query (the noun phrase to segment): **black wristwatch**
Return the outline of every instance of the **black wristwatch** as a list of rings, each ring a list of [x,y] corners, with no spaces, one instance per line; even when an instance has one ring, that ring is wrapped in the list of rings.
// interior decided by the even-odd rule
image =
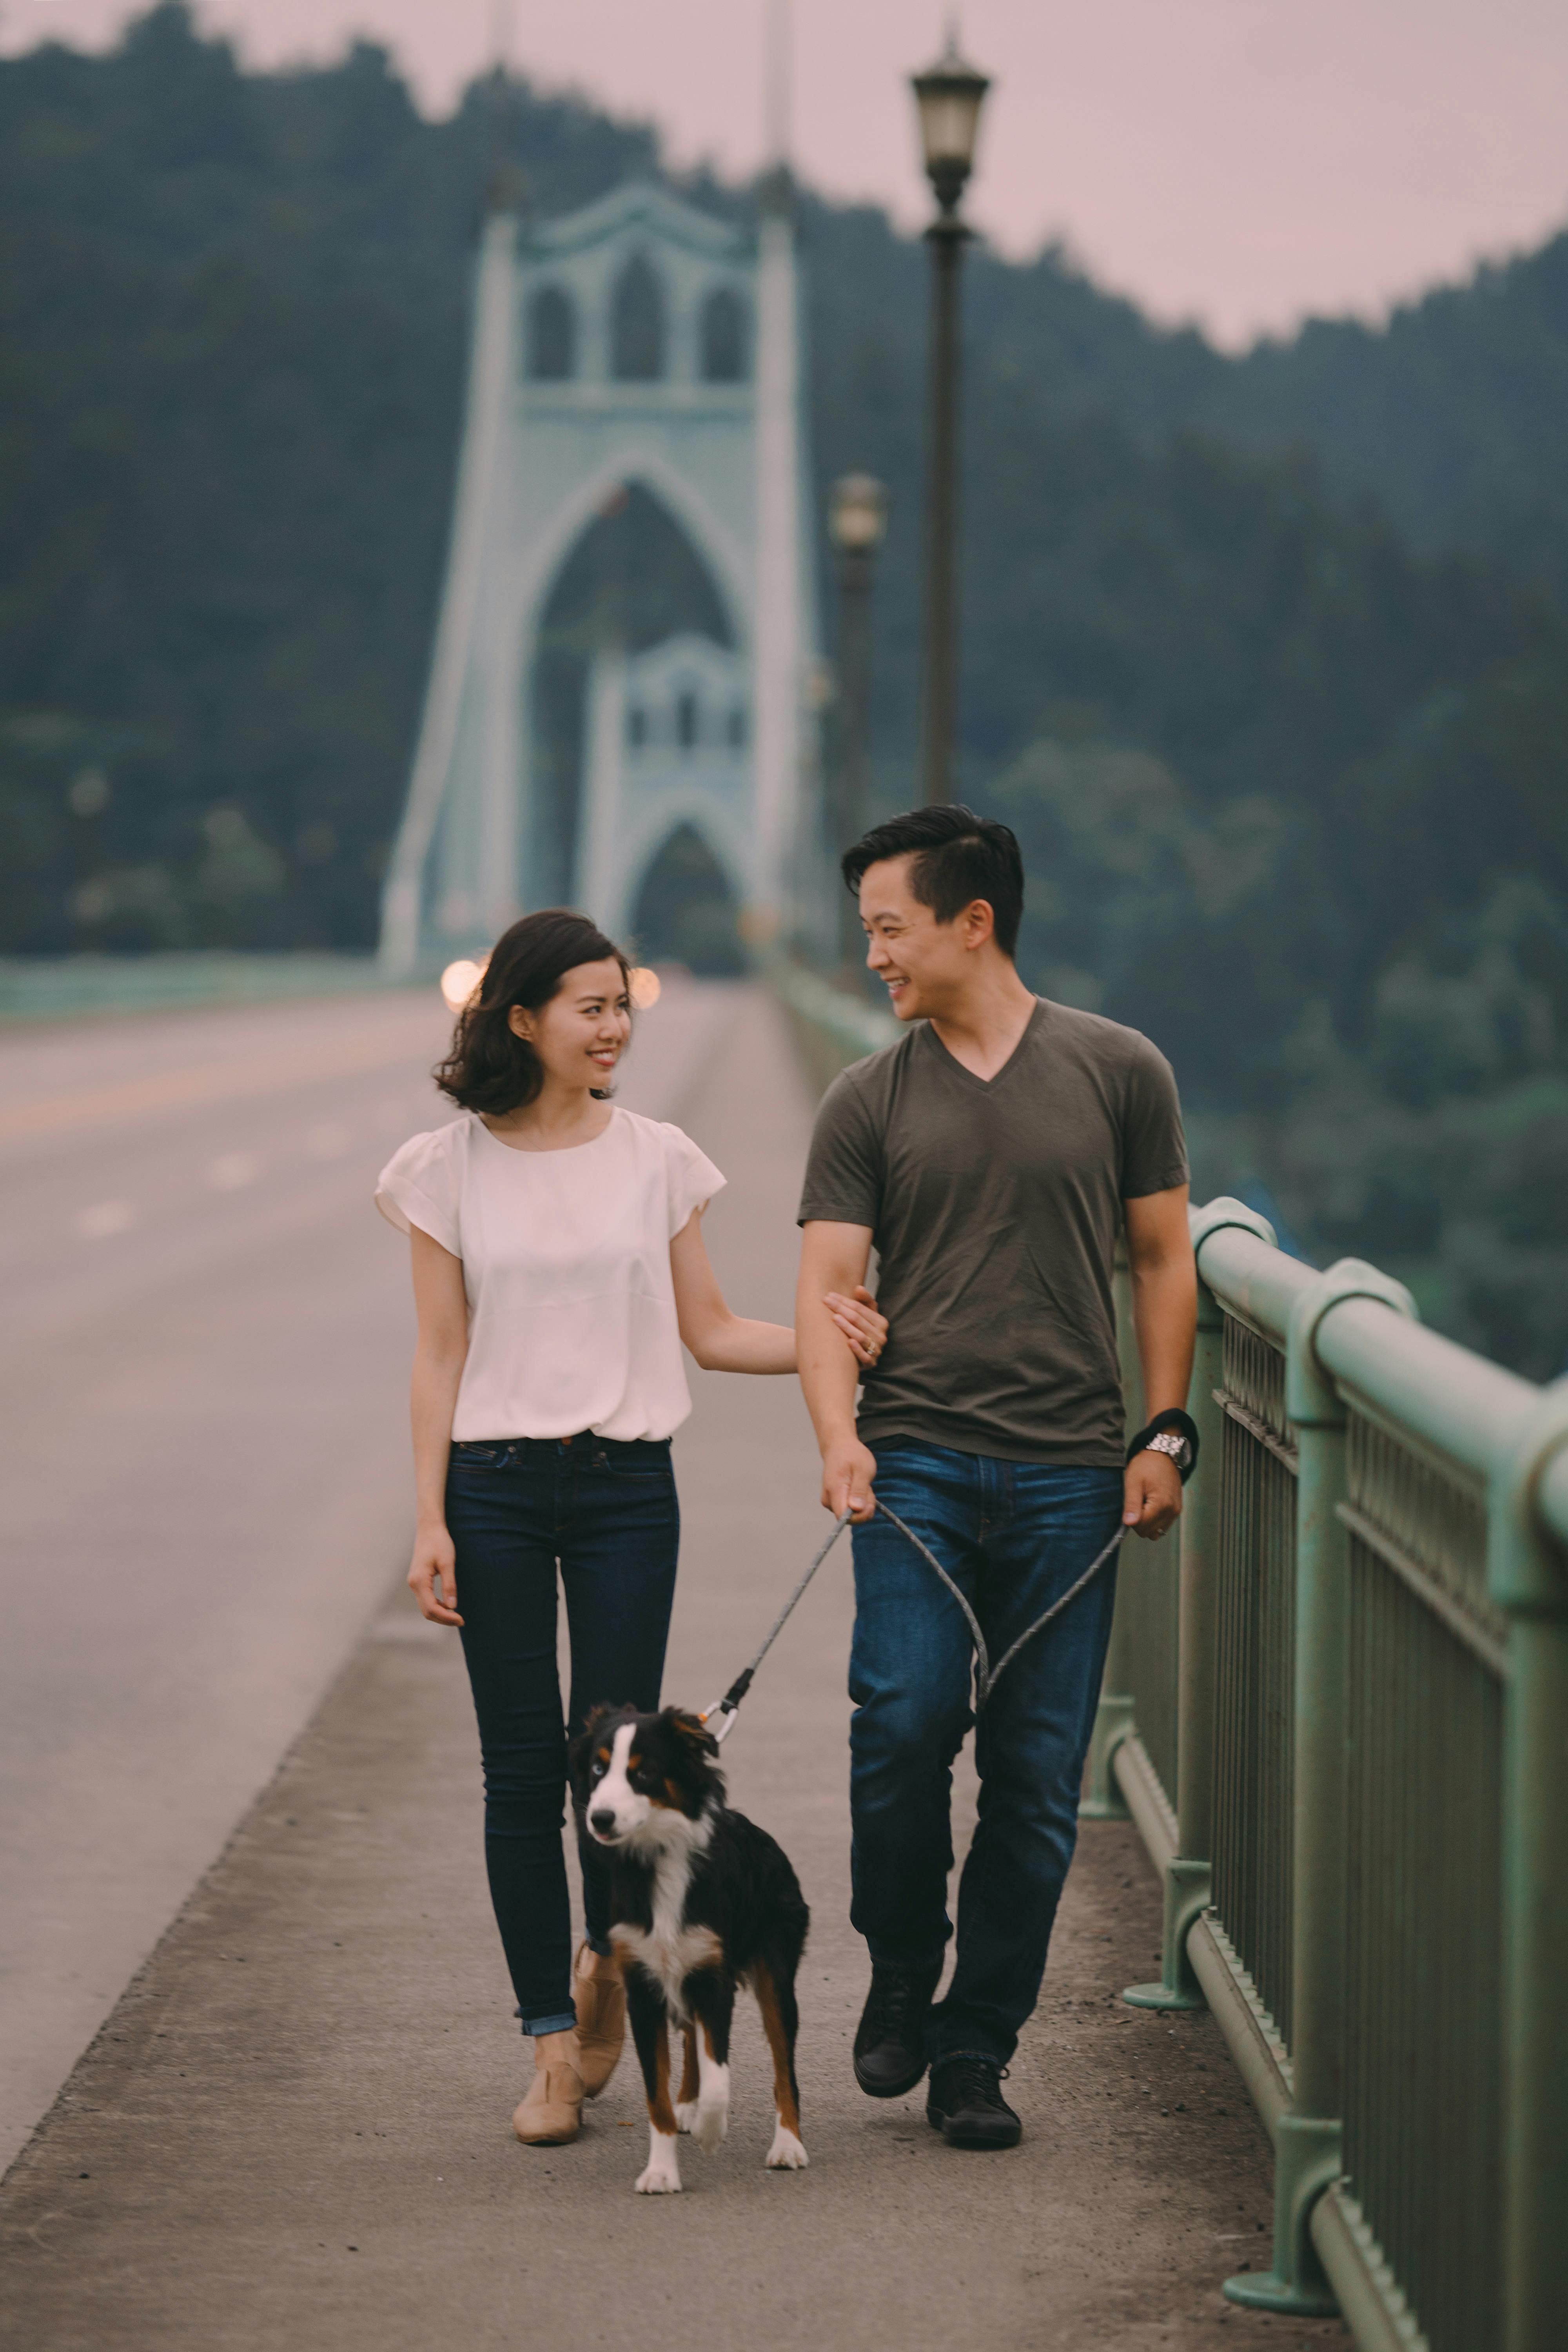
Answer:
[[[1129,1465],[1137,1454],[1147,1449],[1166,1454],[1176,1465],[1183,1486],[1188,1482],[1196,1465],[1199,1448],[1198,1432],[1191,1417],[1181,1409],[1171,1409],[1155,1416],[1129,1444],[1125,1458]]]

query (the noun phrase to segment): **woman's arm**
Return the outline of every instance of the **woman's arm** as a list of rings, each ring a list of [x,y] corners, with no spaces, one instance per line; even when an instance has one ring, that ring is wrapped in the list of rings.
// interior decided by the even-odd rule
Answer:
[[[416,1474],[416,1530],[408,1582],[426,1618],[438,1623],[460,1626],[463,1622],[456,1609],[455,1551],[445,1520],[445,1492],[454,1411],[468,1347],[468,1310],[461,1260],[416,1226],[410,1234],[417,1330],[411,1389],[411,1416]]]
[[[795,1334],[790,1328],[737,1317],[729,1308],[707,1255],[698,1210],[670,1244],[671,1267],[680,1337],[701,1369],[755,1373],[793,1373],[796,1369]],[[886,1340],[888,1323],[877,1311],[869,1292],[861,1286],[853,1297],[841,1297],[827,1309],[858,1362],[874,1364]]]

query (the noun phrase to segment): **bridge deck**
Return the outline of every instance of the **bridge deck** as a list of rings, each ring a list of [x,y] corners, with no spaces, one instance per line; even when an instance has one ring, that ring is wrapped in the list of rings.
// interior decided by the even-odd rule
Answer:
[[[737,1800],[777,1833],[798,1865],[815,1916],[801,1985],[805,2175],[764,2174],[769,2074],[752,2016],[742,2019],[731,2139],[715,2157],[685,2150],[680,2200],[635,2200],[646,2126],[629,2057],[570,2149],[524,2151],[507,2126],[525,2074],[482,1881],[475,1737],[456,1646],[418,1622],[395,1586],[310,1727],[118,2006],[0,2191],[8,2338],[32,2352],[404,2348],[613,2343],[925,2347],[977,2336],[1011,2347],[1258,2347],[1345,2341],[1338,2323],[1269,2322],[1221,2304],[1218,2279],[1268,2244],[1269,2153],[1210,2019],[1131,2011],[1118,1995],[1158,1958],[1158,1893],[1131,1830],[1088,1828],[1064,1904],[1042,2008],[1024,2037],[1010,2088],[1027,2126],[1022,2148],[995,2158],[948,2151],[926,2127],[920,2098],[872,2105],[853,2086],[847,2054],[866,1967],[847,1922],[844,1662],[848,1618],[847,1562],[835,1561],[778,1647],[726,1752]],[[687,1533],[668,1693],[700,1703],[729,1679],[819,1528],[809,1429],[792,1385],[696,1377],[697,1409],[679,1444]],[[687,1124],[732,1179],[709,1225],[730,1296],[751,1311],[787,1315],[795,1251],[791,1214],[809,1106],[773,1008],[746,990],[676,992],[649,1021],[644,1077],[628,1079],[626,1099]]]

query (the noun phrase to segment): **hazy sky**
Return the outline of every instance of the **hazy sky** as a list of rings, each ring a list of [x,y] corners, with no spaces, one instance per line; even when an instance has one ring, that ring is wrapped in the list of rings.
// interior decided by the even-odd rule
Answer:
[[[1024,254],[1061,235],[1097,276],[1167,318],[1197,317],[1228,342],[1325,310],[1367,311],[1568,222],[1568,6],[1563,0],[964,0],[963,46],[994,77],[972,214],[1006,252]],[[208,0],[203,20],[236,33],[254,63],[331,56],[356,32],[392,47],[428,110],[438,112],[492,49],[498,20],[510,15],[513,61],[547,87],[575,86],[614,110],[656,119],[677,162],[708,156],[731,173],[753,168],[763,147],[762,0]],[[939,0],[794,0],[794,151],[801,173],[827,193],[880,200],[911,226],[925,211],[905,76],[936,52],[946,12]],[[15,49],[49,35],[96,45],[114,37],[126,0],[0,0],[0,46]]]

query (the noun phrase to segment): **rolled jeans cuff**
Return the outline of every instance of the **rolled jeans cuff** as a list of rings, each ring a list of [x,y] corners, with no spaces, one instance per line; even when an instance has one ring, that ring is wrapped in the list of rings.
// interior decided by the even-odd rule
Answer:
[[[535,2018],[524,2018],[521,2022],[521,2032],[526,2036],[538,2037],[552,2033],[575,2030],[578,2022],[574,2009]]]

